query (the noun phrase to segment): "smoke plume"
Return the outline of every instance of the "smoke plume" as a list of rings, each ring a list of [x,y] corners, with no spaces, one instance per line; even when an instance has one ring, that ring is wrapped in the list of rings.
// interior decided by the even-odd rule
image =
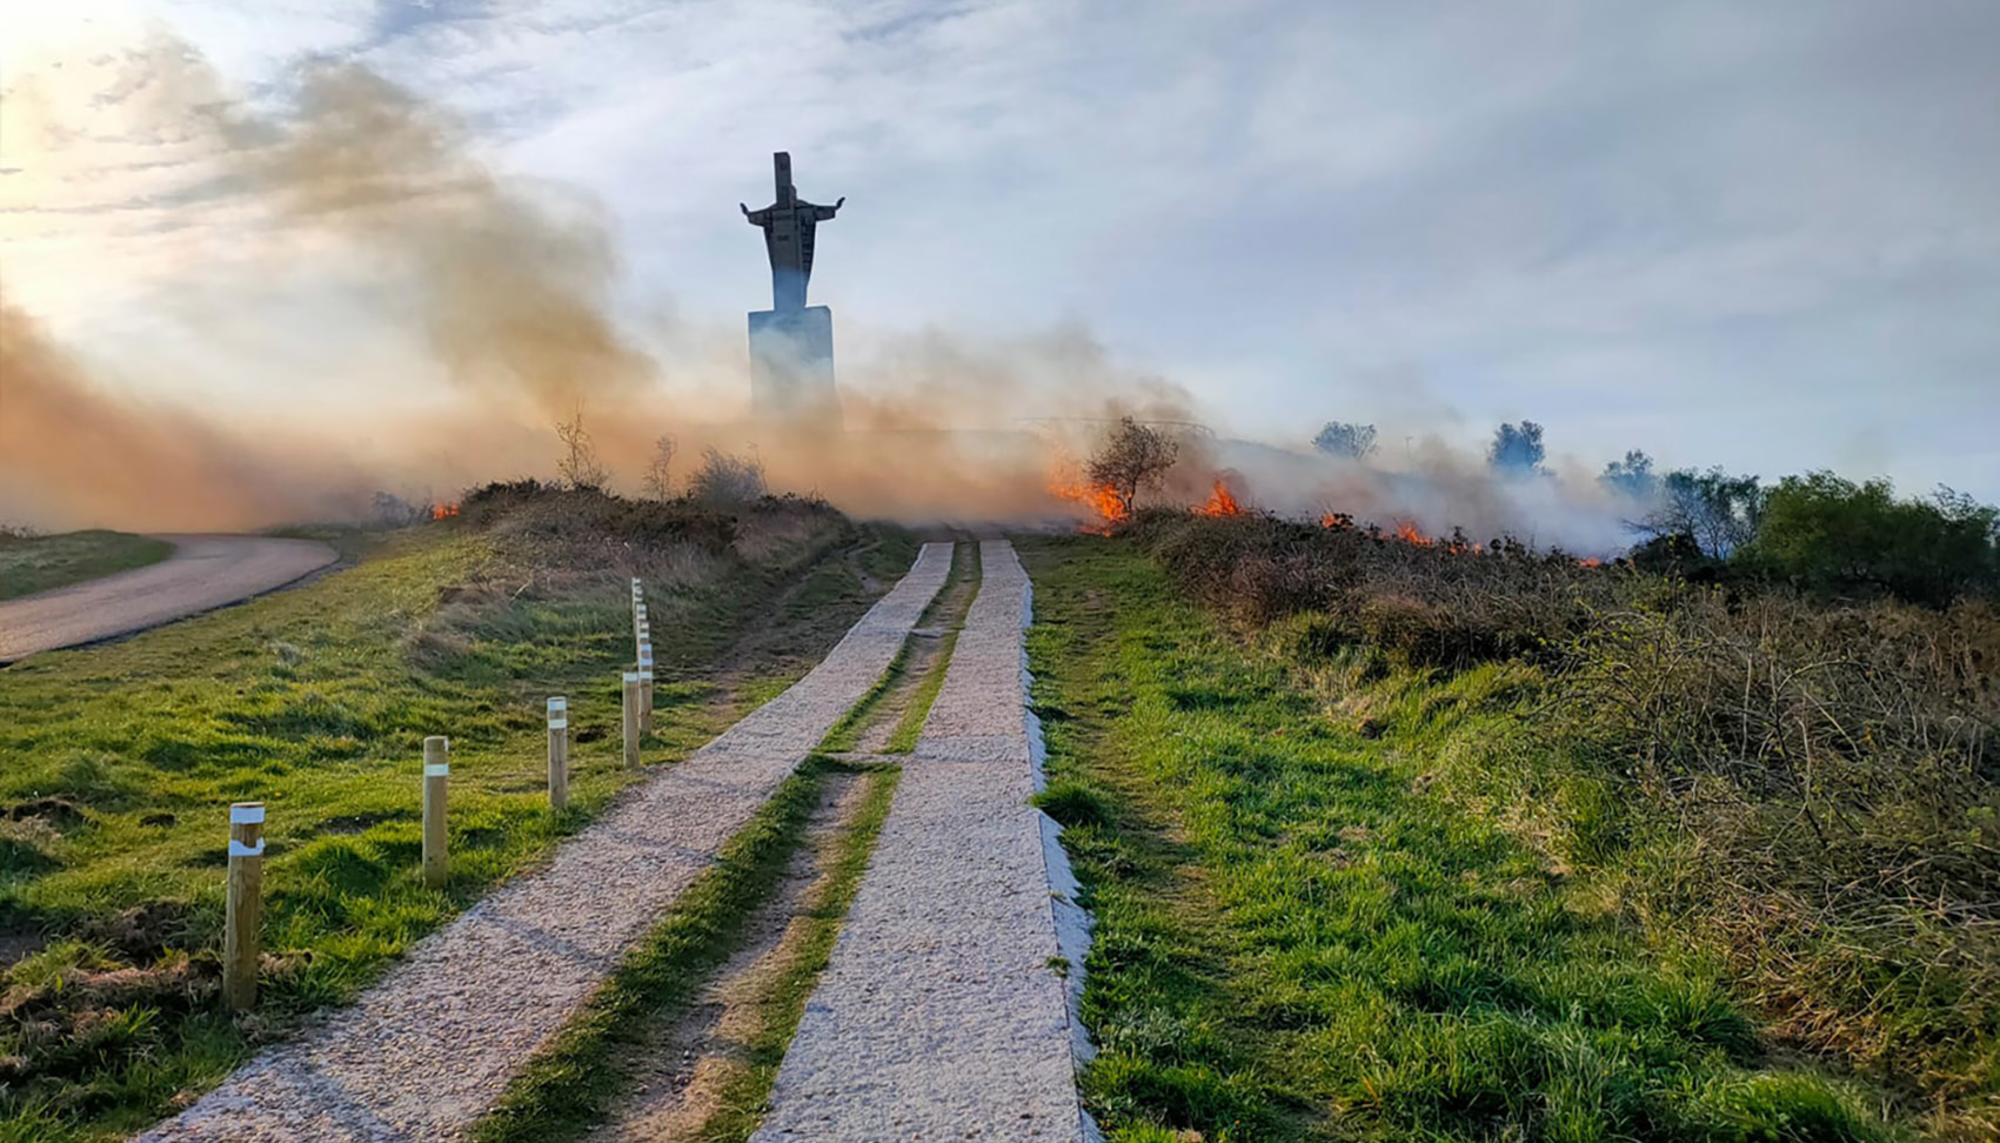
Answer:
[[[237,264],[324,275],[366,338],[412,341],[424,351],[396,387],[424,397],[422,413],[368,409],[253,424],[216,403],[196,408],[142,405],[123,393],[197,390],[201,377],[120,375],[138,386],[101,383],[19,307],[0,308],[0,513],[46,526],[98,524],[142,528],[239,528],[364,514],[375,489],[443,498],[482,480],[553,474],[556,422],[581,415],[618,487],[632,492],[658,437],[673,436],[683,458],[712,447],[757,458],[777,488],[821,494],[851,512],[915,521],[1047,521],[1087,512],[1050,493],[1121,414],[1179,426],[1203,419],[1194,401],[1171,381],[1122,368],[1078,325],[1028,337],[976,338],[938,329],[845,335],[841,379],[845,432],[794,430],[746,421],[747,362],[741,330],[670,319],[650,340],[665,356],[650,354],[610,316],[619,260],[600,211],[585,199],[489,169],[462,121],[355,63],[308,62],[293,71],[280,110],[235,99],[197,52],[164,38],[127,54],[111,87],[88,100],[89,115],[117,107],[132,137],[173,150],[170,166],[202,172],[192,183],[156,197],[220,230]],[[1334,511],[1441,531],[1539,533],[1553,543],[1602,548],[1616,532],[1615,512],[1582,480],[1498,481],[1480,461],[1433,443],[1398,467],[1343,461],[1180,428],[1183,460],[1155,496],[1168,503],[1200,503],[1220,473],[1242,502],[1294,515]],[[90,134],[36,97],[32,78],[9,95],[44,120],[12,134],[36,139],[48,160]],[[179,315],[204,342],[228,346],[243,319],[226,303],[183,306]],[[285,385],[316,384],[251,357],[230,368]],[[179,270],[190,281],[226,281],[197,261]]]

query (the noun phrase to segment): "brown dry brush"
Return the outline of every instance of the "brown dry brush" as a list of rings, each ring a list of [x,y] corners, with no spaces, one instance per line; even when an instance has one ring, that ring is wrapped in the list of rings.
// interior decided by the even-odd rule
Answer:
[[[1585,630],[1597,612],[1618,605],[1631,591],[1628,575],[1595,573],[1559,551],[1536,551],[1506,538],[1476,544],[1460,534],[1424,546],[1342,521],[1329,526],[1291,522],[1253,514],[1217,518],[1163,511],[1144,514],[1132,531],[1183,585],[1205,601],[1257,626],[1300,611],[1317,613],[1307,637],[1318,639],[1320,653],[1348,645],[1369,648],[1406,667],[1459,669],[1508,656],[1548,662],[1564,641]]]
[[[1221,520],[1161,512],[1143,516],[1130,531],[1192,593],[1257,628],[1291,614],[1288,649],[1302,656],[1364,655],[1377,677],[1393,666],[1447,673],[1498,660],[1531,663],[1545,680],[1514,729],[1465,753],[1485,770],[1460,784],[1490,789],[1597,790],[1597,797],[1550,797],[1531,828],[1569,835],[1554,845],[1571,864],[1625,873],[1626,905],[1664,942],[1693,930],[1730,960],[1745,993],[1784,1040],[1848,1060],[1932,1105],[1934,1126],[1946,1137],[1981,1138],[2000,1131],[2000,611],[1982,601],[1937,610],[1896,603],[1826,604],[1780,590],[1691,584],[1620,565],[1601,569],[1509,542],[1412,544],[1337,520],[1328,528],[1252,516]]]
[[[821,498],[761,495],[724,510],[686,496],[664,500],[626,498],[591,487],[574,488],[524,479],[487,484],[466,494],[452,526],[485,531],[494,541],[495,559],[468,583],[454,587],[437,614],[422,627],[412,648],[420,665],[433,666],[464,651],[465,633],[513,603],[558,599],[595,599],[624,605],[627,578],[638,576],[655,590],[649,604],[657,621],[678,608],[697,606],[729,579],[787,580],[855,531],[853,523]]]
[[[1827,607],[1778,592],[1737,599],[1711,588],[1663,592],[1651,605],[1610,613],[1569,644],[1533,738],[1577,764],[1645,792],[1684,844],[1642,887],[1641,910],[1703,928],[1729,955],[1754,1000],[1792,1041],[1845,1056],[1879,1075],[1913,1085],[1961,1121],[2000,1131],[2000,744],[1999,615],[1988,603],[1961,603],[1942,613],[1893,603]]]

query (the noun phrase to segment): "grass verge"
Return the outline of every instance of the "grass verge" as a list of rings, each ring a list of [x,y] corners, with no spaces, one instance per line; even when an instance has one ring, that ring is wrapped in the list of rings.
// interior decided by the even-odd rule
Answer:
[[[172,543],[149,537],[112,531],[92,530],[45,536],[21,536],[0,530],[0,600],[12,599],[156,563],[167,558],[173,550]]]
[[[1115,1140],[1300,1140],[1884,1140],[1907,1134],[1879,1118],[1880,1093],[1778,1057],[1733,998],[1723,970],[1696,952],[1655,947],[1591,885],[1575,885],[1505,830],[1429,789],[1424,760],[1447,736],[1509,711],[1508,674],[1493,665],[1462,673],[1414,698],[1427,717],[1386,726],[1373,739],[1334,724],[1280,661],[1242,648],[1171,587],[1158,567],[1126,541],[1044,538],[1018,544],[1037,586],[1037,617],[1028,639],[1052,782],[1041,802],[1059,819],[1097,921],[1083,1014],[1102,1051],[1082,1076],[1087,1099]]]

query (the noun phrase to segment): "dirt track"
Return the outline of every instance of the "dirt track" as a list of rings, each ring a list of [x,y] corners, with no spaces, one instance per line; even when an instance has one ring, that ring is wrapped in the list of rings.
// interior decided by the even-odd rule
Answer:
[[[83,644],[138,631],[238,601],[286,585],[337,560],[336,551],[316,541],[248,536],[185,534],[159,537],[177,545],[173,554],[162,562],[0,604],[0,664],[18,660],[36,652]]]

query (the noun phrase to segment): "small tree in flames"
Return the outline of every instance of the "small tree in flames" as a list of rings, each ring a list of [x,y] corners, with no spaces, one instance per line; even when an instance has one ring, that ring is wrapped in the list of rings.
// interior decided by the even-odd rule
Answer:
[[[1122,515],[1130,515],[1140,492],[1159,485],[1178,458],[1178,443],[1158,429],[1140,423],[1129,415],[1120,419],[1098,451],[1089,461],[1085,472],[1090,482],[1110,490],[1119,503]]]

